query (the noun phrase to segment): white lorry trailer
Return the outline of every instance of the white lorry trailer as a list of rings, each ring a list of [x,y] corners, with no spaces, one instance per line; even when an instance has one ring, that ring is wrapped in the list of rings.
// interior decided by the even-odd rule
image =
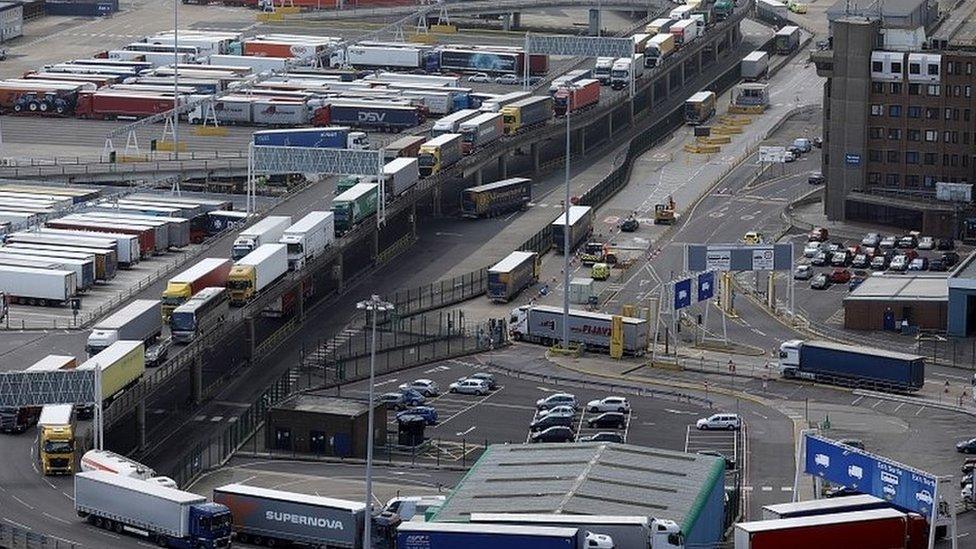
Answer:
[[[509,324],[511,333],[514,339],[550,345],[560,342],[563,334],[563,308],[542,305],[532,306],[525,305],[512,310]],[[570,343],[597,349],[610,349],[613,332],[613,315],[570,309],[569,314],[569,329]],[[624,354],[643,355],[648,345],[647,320],[629,317],[622,317],[621,325]]]
[[[160,335],[162,328],[162,302],[158,300],[136,300],[96,324],[88,338],[86,346],[89,356],[93,356],[117,341],[122,340],[142,341],[147,346]]]
[[[285,230],[292,224],[291,216],[269,216],[250,227],[242,231],[234,242],[232,248],[232,258],[236,261],[244,257],[263,244],[277,243],[283,235]]]
[[[0,265],[0,289],[12,302],[31,305],[65,305],[69,299],[77,294],[77,278],[74,271],[56,270],[8,265]]]
[[[278,243],[287,245],[288,269],[293,271],[302,269],[308,261],[321,253],[328,246],[333,243],[335,238],[334,223],[334,214],[330,211],[313,211],[285,230]]]

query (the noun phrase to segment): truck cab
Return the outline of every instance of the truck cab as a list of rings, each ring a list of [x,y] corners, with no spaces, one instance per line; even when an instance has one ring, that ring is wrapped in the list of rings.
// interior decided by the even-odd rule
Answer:
[[[800,351],[802,344],[802,340],[790,340],[783,342],[780,346],[778,367],[779,365],[780,374],[784,377],[794,377],[800,365]]]
[[[72,474],[74,470],[75,457],[73,404],[46,406],[42,414],[40,422],[39,445],[39,452],[42,470],[44,475],[63,474]]]
[[[673,521],[665,519],[654,519],[650,525],[652,530],[650,548],[653,549],[684,549],[684,538],[679,525]]]
[[[237,238],[232,245],[232,259],[238,260],[244,257],[254,250],[257,246],[257,244],[253,238],[241,236]]]
[[[421,147],[418,158],[419,170],[421,175],[428,176],[439,173],[441,169],[441,152],[439,147],[425,145]]]
[[[237,305],[243,305],[252,297],[256,283],[256,276],[255,267],[248,265],[236,265],[231,268],[227,282],[231,303]]]
[[[231,529],[233,520],[230,510],[225,505],[214,503],[201,503],[190,506],[189,513],[189,538],[196,542],[189,547],[205,547],[209,549],[214,549],[231,546]]]
[[[610,57],[599,57],[596,62],[593,73],[593,77],[600,81],[600,83],[605,85],[610,83],[612,66],[617,59]]]
[[[190,283],[169,281],[161,296],[164,322],[168,320],[173,310],[187,301],[192,295],[192,288]]]
[[[621,58],[614,62],[611,71],[611,88],[617,90],[623,89],[629,86],[633,64],[633,59],[625,58]]]
[[[5,432],[22,433],[37,423],[40,411],[39,407],[0,407],[0,432]]]
[[[528,312],[529,306],[522,306],[512,310],[510,315],[509,324],[509,328],[510,332],[516,340],[521,339],[521,334],[524,334],[528,332]]]

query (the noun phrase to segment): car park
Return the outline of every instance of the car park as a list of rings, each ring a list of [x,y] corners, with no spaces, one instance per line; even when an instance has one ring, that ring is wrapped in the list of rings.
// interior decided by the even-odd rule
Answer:
[[[579,438],[579,442],[607,442],[624,443],[625,439],[621,434],[613,432],[600,432],[595,434]]]
[[[886,269],[888,265],[888,261],[884,255],[878,255],[871,259],[870,267],[872,270],[881,271]]]
[[[811,258],[821,251],[821,246],[819,242],[815,241],[808,241],[805,245],[803,251],[804,257]]]
[[[920,250],[931,250],[935,248],[936,244],[934,238],[929,236],[923,236],[918,240],[917,247]]]
[[[976,438],[972,438],[958,443],[956,445],[956,450],[961,453],[967,454],[971,454],[976,453]]]
[[[893,236],[886,236],[879,242],[879,247],[883,249],[888,249],[895,248],[898,242],[897,237]]]
[[[817,171],[812,173],[808,176],[808,184],[815,185],[820,185],[825,183],[826,179],[822,172]]]
[[[869,247],[877,247],[880,243],[882,239],[881,235],[877,233],[868,233],[861,241],[861,245]]]
[[[851,266],[855,268],[866,268],[870,265],[871,259],[867,254],[861,253],[856,255],[855,255],[851,262]]]
[[[520,83],[520,79],[516,75],[512,74],[506,74],[497,77],[493,80],[496,84],[511,85],[515,85]]]
[[[915,236],[909,234],[899,238],[896,245],[898,248],[909,249],[913,249],[917,247],[918,242]]]
[[[939,258],[934,258],[929,263],[929,270],[936,272],[944,272],[948,270],[948,267],[945,263],[943,259]]]
[[[819,273],[811,281],[810,286],[812,289],[823,290],[828,289],[831,284],[829,279],[827,275],[823,273]]]
[[[463,379],[463,380],[456,382],[450,384],[449,389],[450,393],[467,394],[473,394],[479,396],[487,395],[490,391],[488,384],[484,380],[476,379]]]
[[[424,419],[425,423],[428,425],[435,425],[438,421],[438,415],[436,409],[430,406],[417,406],[412,408],[398,412],[395,417],[399,421],[401,417],[412,416],[418,416]]]
[[[847,269],[841,268],[836,268],[829,274],[830,282],[833,283],[840,284],[849,282],[852,276],[851,272]]]
[[[479,379],[485,382],[490,390],[493,390],[497,388],[497,385],[495,377],[493,374],[486,372],[477,372],[473,374],[464,378],[459,379],[458,381],[461,381],[465,379]]]
[[[554,426],[535,433],[530,436],[530,441],[534,443],[551,442],[572,442],[575,438],[574,430],[569,427],[565,426]]]
[[[828,264],[828,252],[822,251],[814,256],[811,260],[811,264],[815,266],[824,266]]]
[[[942,254],[941,258],[944,263],[950,268],[955,266],[959,261],[960,257],[958,253],[954,252],[947,252]]]
[[[896,271],[903,271],[907,270],[910,261],[907,256],[903,255],[898,255],[893,258],[888,267],[889,270]]]
[[[927,258],[919,257],[912,260],[909,264],[907,270],[912,271],[923,271],[928,270],[929,265],[929,261]]]
[[[598,400],[593,400],[587,403],[586,407],[591,413],[604,412],[609,412],[630,413],[630,403],[625,397],[611,396]]]
[[[487,83],[491,82],[491,79],[487,73],[483,73],[479,72],[471,75],[467,78],[468,82],[475,83]]]
[[[418,379],[409,383],[401,384],[399,387],[400,390],[412,389],[427,397],[437,396],[439,393],[439,387],[437,383],[429,379]]]
[[[540,431],[555,426],[570,426],[574,424],[575,412],[553,412],[534,419],[530,424],[530,431]]]
[[[808,280],[813,277],[814,273],[813,268],[809,265],[798,265],[793,273],[793,278],[797,280]]]
[[[146,348],[145,353],[145,367],[155,367],[163,363],[167,359],[169,350],[173,343],[172,338],[168,337],[159,340],[154,344]]]
[[[936,248],[941,251],[953,250],[955,247],[955,241],[950,238],[942,238],[937,241]]]
[[[814,227],[808,234],[808,241],[821,242],[827,241],[829,237],[829,233],[827,229],[822,227]]]
[[[593,428],[606,428],[625,429],[627,422],[627,417],[625,414],[617,412],[605,412],[595,417],[589,418],[586,422],[588,427]]]
[[[696,423],[697,429],[702,430],[717,430],[715,429],[737,430],[741,428],[741,419],[737,414],[721,413],[717,413],[705,418],[699,419]]]
[[[567,393],[555,393],[544,398],[537,400],[536,405],[537,409],[543,410],[557,406],[565,405],[573,407],[575,409],[578,405],[575,395]]]
[[[847,266],[850,261],[850,253],[846,250],[842,250],[840,251],[834,252],[831,256],[830,264],[834,266]]]

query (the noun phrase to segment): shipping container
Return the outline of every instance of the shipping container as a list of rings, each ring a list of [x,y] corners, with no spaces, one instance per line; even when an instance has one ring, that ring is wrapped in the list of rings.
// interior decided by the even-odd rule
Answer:
[[[593,208],[586,206],[570,206],[568,214],[569,222],[569,248],[571,252],[592,233],[594,213]],[[564,251],[564,230],[567,224],[567,213],[561,213],[551,224],[552,242],[556,252],[561,255]]]
[[[774,39],[774,46],[777,54],[786,55],[791,53],[799,47],[801,35],[800,28],[796,26],[785,26],[776,32]]]
[[[75,112],[77,116],[84,118],[106,119],[125,118],[141,118],[168,111],[174,108],[176,102],[172,96],[148,93],[130,92],[117,92],[109,90],[101,90],[93,92],[79,92]]]
[[[523,178],[511,178],[466,189],[462,191],[461,202],[462,215],[469,218],[492,217],[525,208],[532,200],[532,180]]]
[[[743,58],[741,65],[741,74],[743,79],[747,81],[755,81],[765,78],[768,73],[768,68],[769,54],[764,51],[753,51]]]
[[[539,257],[535,252],[515,251],[488,269],[488,285],[487,294],[489,299],[494,302],[506,303],[516,296],[525,288],[537,282],[539,277]]]

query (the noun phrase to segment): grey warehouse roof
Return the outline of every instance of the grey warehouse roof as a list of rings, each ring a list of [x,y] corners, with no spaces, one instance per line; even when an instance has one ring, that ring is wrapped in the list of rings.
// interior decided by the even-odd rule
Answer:
[[[273,407],[277,410],[291,410],[352,417],[357,417],[368,412],[368,402],[358,400],[310,394],[301,394]]]
[[[595,443],[558,444],[492,445],[464,478],[437,514],[436,522],[468,521],[472,512],[537,513],[555,513],[585,515],[632,515],[672,519],[686,531],[694,525],[715,483],[724,483],[724,464],[720,458],[623,444]]]
[[[905,301],[948,301],[948,292],[947,275],[924,274],[918,275],[905,274],[901,275],[885,275],[875,274],[866,278],[855,290],[845,297],[843,301],[878,300]]]
[[[892,17],[907,17],[927,4],[929,0],[870,0],[866,2],[852,3],[845,0],[838,0],[827,10],[828,18],[832,20],[848,15],[875,17],[881,12],[884,18]]]

